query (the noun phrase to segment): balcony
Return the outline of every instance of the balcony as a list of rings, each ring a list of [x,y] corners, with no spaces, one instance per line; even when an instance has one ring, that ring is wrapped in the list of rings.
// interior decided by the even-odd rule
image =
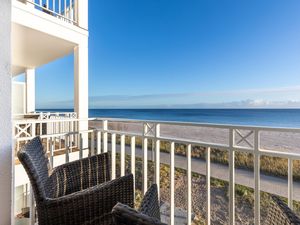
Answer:
[[[12,55],[12,74],[15,76],[25,72],[29,68],[37,68],[72,53],[77,46],[87,43],[88,35],[88,28],[87,23],[88,13],[85,4],[78,4],[82,1],[74,0],[69,1],[59,0],[22,1],[14,0],[12,3]]]
[[[21,2],[35,9],[45,13],[61,20],[65,22],[70,23],[74,25],[78,25],[78,5],[77,0],[25,0],[18,0]]]
[[[42,119],[19,120],[14,122],[16,150],[36,135],[40,135],[50,158],[52,167],[87,156],[109,151],[112,157],[112,179],[133,172],[135,179],[135,193],[137,201],[143,195],[151,183],[159,183],[159,190],[163,220],[170,224],[258,224],[262,224],[266,216],[270,194],[277,195],[286,200],[289,206],[299,213],[300,189],[298,164],[300,159],[297,143],[300,138],[300,129],[262,127],[170,122],[96,118],[92,118],[85,120],[70,118],[54,118],[46,117]],[[16,159],[16,169],[15,186],[26,185],[26,191],[20,194],[26,201],[23,206],[34,207],[25,172]],[[89,130],[78,130],[79,122],[89,122]],[[34,215],[31,209],[30,220],[32,225],[35,221]],[[84,139],[89,139],[86,146]]]

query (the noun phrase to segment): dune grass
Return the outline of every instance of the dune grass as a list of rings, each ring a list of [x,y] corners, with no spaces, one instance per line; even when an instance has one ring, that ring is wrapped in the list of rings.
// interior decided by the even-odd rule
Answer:
[[[235,187],[235,202],[242,202],[242,204],[246,204],[254,210],[254,190],[251,188],[236,184]],[[135,208],[138,208],[141,202],[143,194],[142,193],[142,183],[143,179],[142,166],[142,159],[136,156],[136,177],[135,175],[136,183]],[[163,189],[169,190],[170,186],[170,166],[165,164],[160,164],[160,188]],[[266,217],[268,209],[271,199],[271,194],[261,191],[261,196],[260,194],[261,202],[261,213],[262,219]],[[229,199],[229,182],[225,181],[219,179],[211,178],[211,187],[220,187],[225,188],[225,195],[218,197],[223,197]],[[150,186],[154,181],[154,169],[155,163],[151,161],[148,161],[148,185]],[[205,224],[205,218],[201,215],[196,214],[193,224]],[[175,170],[175,181],[182,175],[186,174],[186,170],[177,168]],[[130,173],[130,167],[131,161],[130,155],[126,155],[126,173]],[[117,170],[117,176],[120,176],[120,155],[118,152],[116,159],[117,164],[116,168]],[[300,202],[294,201],[294,209],[299,216],[300,214]],[[206,176],[193,172],[192,175],[193,178],[202,177]],[[286,202],[287,204],[287,198],[280,197]],[[249,212],[249,215],[253,216],[253,212]]]

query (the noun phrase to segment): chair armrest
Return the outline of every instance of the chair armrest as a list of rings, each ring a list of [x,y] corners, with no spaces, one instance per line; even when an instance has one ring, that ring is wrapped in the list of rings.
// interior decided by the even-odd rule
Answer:
[[[151,217],[142,213],[139,212],[128,206],[121,203],[119,203],[113,208],[112,213],[114,224],[119,225],[166,225],[158,220],[157,218]]]
[[[272,198],[270,208],[269,206],[267,217],[265,221],[264,222],[265,225],[289,224],[293,225],[298,224],[300,224],[300,220],[298,216],[282,201],[279,197],[272,195]]]
[[[112,211],[114,223],[117,225],[163,225],[165,224],[160,221],[160,207],[158,197],[157,185],[153,184],[147,191],[143,199],[140,207],[138,211],[137,211],[130,207],[121,203],[119,203],[114,207]]]
[[[63,221],[68,221],[68,224],[76,225],[83,224],[87,224],[95,218],[101,218],[105,221],[112,218],[111,211],[114,205],[120,202],[127,204],[133,207],[134,203],[133,180],[133,175],[130,174],[91,188],[57,198],[51,199],[46,199],[46,201],[38,207],[43,207],[43,213],[46,215],[40,215],[47,220],[47,224],[63,224]]]
[[[158,196],[157,184],[152,184],[145,194],[141,203],[140,207],[138,211],[144,214],[157,219],[160,220],[160,206]]]
[[[51,197],[58,197],[62,196],[89,188],[110,180],[111,162],[109,152],[85,158],[64,164],[59,166],[55,168],[50,176],[50,181],[52,182],[54,189]]]

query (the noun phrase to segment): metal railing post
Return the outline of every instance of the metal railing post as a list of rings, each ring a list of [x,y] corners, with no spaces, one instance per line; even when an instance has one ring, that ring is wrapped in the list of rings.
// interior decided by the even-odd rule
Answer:
[[[229,131],[229,139],[230,137],[229,144],[229,223],[232,225],[236,224],[235,223],[235,164],[235,155],[234,146],[235,138],[234,129],[230,128]]]
[[[78,5],[77,1],[79,0],[75,0],[74,3],[74,10],[73,8],[74,15],[73,19],[77,25],[78,23]]]
[[[175,190],[175,161],[174,157],[175,153],[175,143],[173,142],[171,142],[170,155],[170,225],[174,225],[175,219],[175,202],[174,198]]]
[[[108,128],[108,122],[107,120],[103,120],[103,131],[104,129],[103,136],[103,152],[107,152],[108,151],[107,146],[108,148],[108,132],[107,134]]]
[[[91,133],[91,148],[90,146],[91,150],[90,148],[90,154],[91,156],[95,155],[95,133],[94,129]]]
[[[30,204],[30,225],[35,225],[36,218],[35,214],[36,216],[35,211],[35,201],[34,197],[33,190],[32,186],[30,186],[30,196],[29,200]]]
[[[82,133],[79,133],[79,157],[80,159],[83,158],[83,137]]]
[[[69,146],[69,140],[68,142],[69,138],[69,135],[67,135],[69,134],[65,135],[65,150],[66,162],[68,163],[70,159],[69,156],[70,147]]]
[[[121,146],[120,151],[121,157],[120,159],[121,163],[120,161],[121,172],[121,176],[124,176],[125,174],[125,135],[122,134],[121,137],[121,144],[120,142]]]
[[[111,152],[112,168],[112,179],[115,179],[116,177],[116,134],[114,133],[112,134],[111,135],[111,145],[112,149]]]
[[[148,141],[147,137],[148,127],[147,123],[144,123],[143,126],[143,159],[143,184],[142,182],[143,189],[143,193],[144,195],[147,191],[148,187]]]
[[[136,155],[135,150],[135,136],[132,136],[131,139],[131,173],[133,174],[134,182],[134,197],[135,195],[135,153]]]
[[[55,144],[55,140],[52,140],[55,138],[51,137],[50,140],[50,164],[52,169],[54,166],[54,154]]]
[[[260,225],[260,152],[259,154],[260,140],[259,131],[257,130],[255,130],[254,135],[254,180],[255,184],[254,191],[254,219],[255,225]]]
[[[288,159],[288,205],[292,210],[293,208],[293,161],[292,159]]]
[[[187,188],[188,186],[187,195],[187,224],[190,225],[191,225],[192,211],[192,197],[191,199],[192,191],[192,180],[191,163],[191,154],[192,148],[191,144],[188,144],[187,147]]]
[[[34,137],[36,136],[36,123],[32,123],[31,128],[31,136]]]
[[[207,191],[206,200],[206,225],[210,225],[211,223],[211,189],[210,179],[211,175],[211,167],[210,165],[211,161],[210,156],[211,152],[211,148],[209,147],[208,146],[206,153],[206,187]]]
[[[160,196],[160,140],[158,139],[156,139],[160,137],[160,124],[156,124],[155,127],[155,139],[156,137],[155,144],[155,183],[157,184],[158,190],[158,196]]]
[[[100,154],[101,152],[101,132],[99,131],[97,131],[97,154]]]

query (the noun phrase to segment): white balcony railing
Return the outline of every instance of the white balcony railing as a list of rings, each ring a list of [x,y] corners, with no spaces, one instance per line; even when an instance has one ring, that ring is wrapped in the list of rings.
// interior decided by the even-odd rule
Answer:
[[[26,118],[34,117],[37,119],[51,119],[58,118],[56,119],[63,118],[77,118],[77,113],[75,112],[51,112],[35,111],[37,112],[33,112],[25,114],[13,114],[14,120],[20,120]]]
[[[168,180],[169,194],[168,200],[170,205],[168,224],[175,224],[176,213],[175,196],[175,185],[178,178],[176,174],[179,168],[184,175],[186,199],[185,209],[186,213],[186,224],[192,224],[193,216],[193,192],[192,187],[194,174],[200,174],[205,176],[205,183],[203,193],[206,199],[204,216],[206,224],[211,224],[212,217],[211,208],[212,194],[211,179],[223,180],[228,186],[228,219],[227,224],[236,224],[236,184],[244,185],[253,192],[253,223],[257,225],[261,223],[261,193],[266,192],[286,197],[290,208],[294,208],[294,203],[300,200],[300,190],[292,188],[300,183],[293,180],[294,172],[293,163],[300,161],[300,155],[297,147],[300,143],[300,129],[224,125],[136,120],[112,119],[98,118],[89,120],[89,130],[84,131],[74,130],[60,133],[42,134],[41,137],[50,156],[51,165],[55,166],[57,147],[55,140],[64,140],[60,150],[63,149],[64,161],[66,162],[90,155],[110,151],[112,158],[112,179],[130,172],[134,174],[136,193],[140,191],[144,194],[151,182],[159,184],[159,193],[167,187],[161,184],[163,178]],[[281,179],[266,174],[271,172],[264,172],[261,164],[268,157],[278,160],[286,160],[286,175],[282,175]],[[217,175],[213,171],[216,159],[211,159],[216,150],[223,152],[226,157],[218,161],[227,160]],[[241,171],[236,165],[241,165],[238,155],[245,154],[252,163],[247,170]],[[23,137],[15,135],[17,143],[25,142],[33,138],[34,134]],[[87,149],[83,145],[83,137],[88,133],[89,143]],[[201,160],[194,152],[198,151],[205,155],[205,161]],[[168,173],[162,178],[162,165],[166,166]],[[50,120],[46,123],[65,123],[66,121]],[[77,119],[69,119],[75,123],[81,122]],[[40,123],[37,121],[31,121],[32,125]],[[80,142],[76,144],[73,140],[77,138]],[[270,167],[276,167],[275,163]]]
[[[76,119],[77,117],[77,113],[75,112],[42,112],[38,111],[40,112],[36,112],[32,114],[28,114],[31,115],[38,115],[38,119],[66,119],[71,118]]]
[[[14,121],[14,138],[23,137],[34,137],[38,135],[49,134],[54,134],[66,132],[73,132],[78,130],[78,125],[77,114],[73,112],[38,112],[24,115],[18,115]]]
[[[77,13],[78,12],[77,7],[77,0],[25,0],[28,4],[32,4],[35,8],[55,17],[56,17],[64,21],[77,25],[78,20],[76,19],[78,18]]]

